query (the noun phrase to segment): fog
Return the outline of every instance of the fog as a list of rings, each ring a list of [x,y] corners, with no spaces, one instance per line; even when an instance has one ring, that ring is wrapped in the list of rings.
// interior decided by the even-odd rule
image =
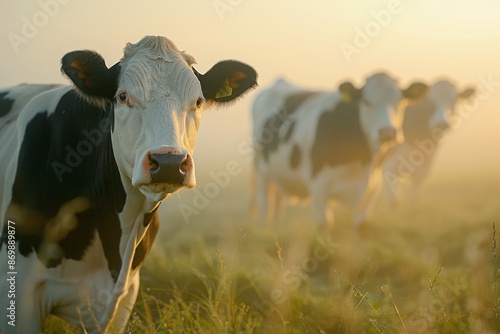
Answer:
[[[251,64],[259,72],[259,87],[239,102],[228,108],[206,111],[198,138],[195,155],[198,175],[202,176],[212,169],[223,168],[228,161],[235,160],[248,165],[249,157],[248,150],[241,150],[250,140],[250,105],[255,95],[279,77],[284,77],[299,85],[321,89],[335,89],[340,82],[348,78],[360,86],[366,76],[378,70],[386,70],[399,79],[403,87],[417,78],[429,83],[444,76],[453,79],[460,88],[485,86],[482,96],[466,108],[467,112],[458,125],[442,140],[434,171],[434,175],[464,175],[472,177],[498,170],[500,163],[498,156],[500,89],[500,23],[500,3],[490,0],[400,1],[396,0],[358,1],[316,1],[313,6],[308,1],[276,1],[212,0],[192,2],[156,1],[141,2],[54,0],[25,2],[3,0],[0,13],[0,56],[2,60],[0,86],[4,87],[22,82],[68,82],[59,72],[59,60],[66,52],[77,49],[93,49],[101,53],[111,66],[118,60],[126,42],[135,42],[148,33],[167,36],[197,59],[199,72],[204,72],[221,59],[234,58]]]

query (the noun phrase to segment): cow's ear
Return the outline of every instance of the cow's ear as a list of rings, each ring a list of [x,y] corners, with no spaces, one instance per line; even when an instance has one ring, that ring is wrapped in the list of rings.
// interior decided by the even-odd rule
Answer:
[[[473,88],[467,88],[459,94],[459,98],[462,99],[467,99],[471,97],[475,94],[475,89]]]
[[[95,52],[86,50],[74,51],[67,54],[61,59],[61,71],[67,75],[78,89],[84,94],[90,97],[95,97],[108,99],[112,99],[116,93],[118,82],[118,76],[120,71],[120,67],[119,63],[108,69],[102,56]]]
[[[200,81],[204,97],[209,102],[226,103],[235,99],[257,85],[257,73],[253,68],[246,64],[232,60],[225,60],[227,61],[222,61],[213,66],[209,71],[204,74],[200,74],[194,69],[194,71]]]
[[[354,102],[358,101],[361,99],[362,95],[362,90],[357,88],[350,82],[345,82],[339,85],[339,91],[341,94],[341,101],[345,103]]]
[[[409,99],[417,99],[421,98],[426,95],[429,89],[428,85],[424,83],[420,82],[416,82],[411,84],[406,88],[407,89],[402,90],[403,97]]]

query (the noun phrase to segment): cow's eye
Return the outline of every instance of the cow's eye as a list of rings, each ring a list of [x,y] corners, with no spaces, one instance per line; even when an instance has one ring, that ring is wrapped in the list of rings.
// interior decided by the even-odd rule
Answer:
[[[203,99],[201,96],[196,102],[196,106],[197,108],[201,107],[201,104],[202,106],[204,100]]]
[[[133,105],[127,93],[123,91],[119,93],[118,94],[117,96],[120,104],[126,104],[129,108],[133,107]]]

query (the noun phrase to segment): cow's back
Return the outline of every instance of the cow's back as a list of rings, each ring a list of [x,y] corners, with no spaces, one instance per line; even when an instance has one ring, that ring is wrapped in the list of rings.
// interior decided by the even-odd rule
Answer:
[[[253,118],[254,142],[257,160],[261,161],[257,165],[258,173],[262,173],[275,182],[284,192],[293,197],[307,197],[311,173],[310,153],[312,148],[321,115],[339,102],[340,96],[338,92],[327,92],[307,90],[291,85],[279,79],[275,84],[260,94],[254,102],[252,113]]]
[[[50,107],[56,96],[60,94],[61,89],[59,85],[37,84],[23,84],[0,90],[0,161],[3,161],[0,165],[0,227],[3,227],[3,223],[5,213],[12,194],[12,185],[14,181],[17,164],[18,155],[23,138],[26,126],[29,122],[38,112],[49,111]],[[69,88],[62,88],[65,91]]]
[[[305,91],[304,89],[295,86],[282,79],[278,79],[274,84],[257,95],[252,104],[252,108],[253,138],[257,138],[260,134],[259,132],[264,127],[264,123],[273,115],[279,113],[283,108],[284,103],[288,96]]]
[[[13,122],[15,122],[20,113],[26,105],[30,101],[36,96],[44,92],[52,89],[58,87],[58,85],[50,84],[22,84],[6,88],[0,90],[0,134],[5,126]]]

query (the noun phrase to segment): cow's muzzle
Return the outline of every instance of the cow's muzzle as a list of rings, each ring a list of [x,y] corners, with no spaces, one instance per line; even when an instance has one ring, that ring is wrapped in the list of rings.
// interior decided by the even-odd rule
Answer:
[[[151,183],[166,183],[183,186],[193,167],[193,162],[191,157],[189,154],[173,153],[150,153],[149,159]]]
[[[379,142],[384,143],[382,142],[392,141],[396,139],[397,135],[397,131],[394,127],[390,126],[385,126],[387,127],[380,128],[378,132],[378,136]]]
[[[196,184],[194,166],[194,162],[190,154],[184,150],[166,146],[162,146],[148,151],[137,161],[132,180],[133,186],[141,189],[142,192],[161,194],[172,193],[183,187],[194,188]]]

